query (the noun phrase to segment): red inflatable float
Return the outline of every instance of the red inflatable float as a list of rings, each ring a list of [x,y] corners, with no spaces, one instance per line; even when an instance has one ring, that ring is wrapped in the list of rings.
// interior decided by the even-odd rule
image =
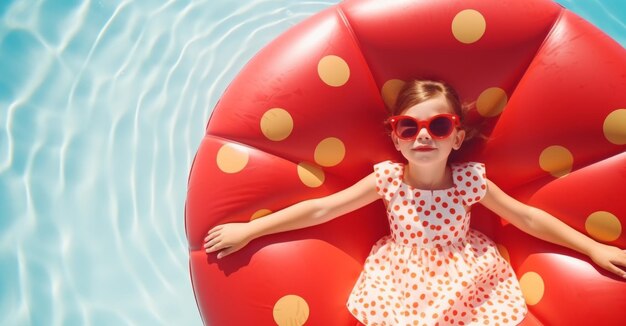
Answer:
[[[321,226],[256,239],[238,253],[221,260],[203,252],[204,234],[216,224],[254,219],[304,199],[323,196],[344,188],[370,173],[375,162],[399,158],[382,123],[402,81],[414,78],[443,79],[454,86],[465,101],[475,102],[471,122],[482,126],[483,137],[464,145],[458,159],[486,162],[490,179],[516,198],[550,212],[573,227],[605,243],[626,247],[624,191],[626,168],[626,50],[588,23],[556,4],[545,0],[509,1],[409,1],[347,0],[299,24],[262,50],[233,81],[214,110],[191,170],[186,207],[186,229],[189,242],[191,276],[198,305],[205,325],[353,325],[357,323],[344,306],[372,244],[388,232],[385,212],[381,201]],[[622,325],[626,317],[626,282],[613,277],[575,253],[528,236],[477,206],[473,213],[472,225],[492,237],[515,269],[530,311],[525,325]]]

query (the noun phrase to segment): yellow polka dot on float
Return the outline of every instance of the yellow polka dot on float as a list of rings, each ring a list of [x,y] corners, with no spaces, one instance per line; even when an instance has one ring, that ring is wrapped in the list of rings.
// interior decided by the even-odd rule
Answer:
[[[472,9],[467,9],[458,13],[453,19],[451,28],[454,36],[459,42],[466,44],[474,43],[482,38],[486,30],[486,23],[485,19],[481,13]]]
[[[535,305],[540,302],[544,295],[545,287],[544,282],[542,278],[538,273],[534,272],[526,272],[520,279],[519,283],[524,297],[528,305]]]
[[[297,165],[297,172],[300,179],[306,186],[313,188],[321,186],[325,180],[325,174],[321,168],[309,163],[303,162]]]
[[[337,165],[344,159],[345,155],[345,146],[343,142],[339,139],[334,137],[330,137],[323,140],[316,146],[314,154],[314,159],[317,164],[324,167],[331,167]]]
[[[604,211],[597,211],[588,216],[585,222],[585,228],[588,234],[597,240],[607,242],[617,240],[621,236],[622,230],[622,226],[620,220],[612,213]]]
[[[618,145],[622,145],[626,144],[626,109],[619,109],[610,113],[605,119],[603,125],[603,131],[605,136],[608,141],[614,144]]]
[[[274,141],[280,141],[286,139],[291,133],[294,126],[292,117],[289,112],[281,108],[272,108],[264,113],[260,122],[260,127],[263,134],[267,139]]]
[[[252,214],[250,220],[252,220],[263,217],[272,213],[272,211],[267,209],[261,209]]]
[[[319,61],[318,66],[318,74],[321,80],[326,84],[333,87],[339,87],[344,85],[349,80],[350,74],[350,69],[348,65],[345,60],[338,56],[334,55],[329,55],[324,57]]]
[[[278,326],[303,326],[308,319],[310,313],[308,304],[302,297],[295,295],[286,295],[278,300],[275,304],[273,310],[273,316],[274,320]]]
[[[479,96],[476,103],[476,107],[479,114],[484,117],[493,117],[501,114],[505,107],[508,101],[507,93],[502,89],[498,87],[491,87],[482,92]]]
[[[218,168],[222,171],[230,174],[240,172],[247,164],[249,159],[249,155],[247,149],[243,146],[232,144],[224,144],[218,151],[216,159]]]
[[[539,165],[544,171],[548,172],[555,177],[562,177],[570,173],[572,169],[573,163],[573,156],[570,151],[566,148],[562,146],[555,145],[548,147],[541,152],[539,159]]]
[[[405,83],[403,80],[395,79],[391,79],[384,83],[381,90],[381,94],[383,101],[388,109],[391,110],[395,106],[398,95],[402,88],[404,87]]]

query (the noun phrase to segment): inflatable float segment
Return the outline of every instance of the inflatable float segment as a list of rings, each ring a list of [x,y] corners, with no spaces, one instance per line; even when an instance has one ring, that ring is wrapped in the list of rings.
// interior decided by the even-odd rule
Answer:
[[[444,80],[454,86],[464,100],[473,106],[468,122],[480,128],[482,136],[468,142],[455,159],[486,162],[488,177],[514,197],[547,211],[578,230],[602,242],[625,248],[626,124],[626,51],[595,27],[549,0],[518,1],[402,1],[346,0],[293,27],[259,52],[243,69],[223,94],[209,121],[190,174],[185,219],[190,255],[190,272],[197,303],[205,325],[354,325],[356,321],[344,305],[373,243],[389,232],[382,200],[323,225],[259,238],[229,257],[219,260],[203,251],[203,239],[209,229],[218,224],[256,219],[302,200],[323,196],[343,189],[370,173],[374,163],[389,159],[400,160],[382,123],[404,81],[415,78]],[[577,253],[530,237],[478,205],[474,207],[472,225],[491,237],[515,269],[530,312],[524,325],[621,325],[626,318],[626,283],[602,270]]]

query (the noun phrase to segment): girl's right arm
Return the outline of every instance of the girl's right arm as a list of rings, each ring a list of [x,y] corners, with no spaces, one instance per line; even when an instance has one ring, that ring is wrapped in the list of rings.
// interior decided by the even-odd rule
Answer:
[[[348,188],[325,197],[303,201],[279,211],[246,223],[232,223],[219,225],[210,230],[205,238],[204,246],[207,253],[218,252],[217,258],[221,258],[239,250],[252,240],[265,235],[303,228],[320,224],[353,211],[366,205],[379,198],[375,185],[375,172],[367,176]]]

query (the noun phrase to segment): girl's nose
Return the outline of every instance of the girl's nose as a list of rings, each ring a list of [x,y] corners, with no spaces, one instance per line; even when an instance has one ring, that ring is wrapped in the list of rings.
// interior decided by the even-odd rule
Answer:
[[[415,139],[420,141],[431,140],[431,137],[427,130],[427,128],[423,127],[418,131],[417,138]]]

